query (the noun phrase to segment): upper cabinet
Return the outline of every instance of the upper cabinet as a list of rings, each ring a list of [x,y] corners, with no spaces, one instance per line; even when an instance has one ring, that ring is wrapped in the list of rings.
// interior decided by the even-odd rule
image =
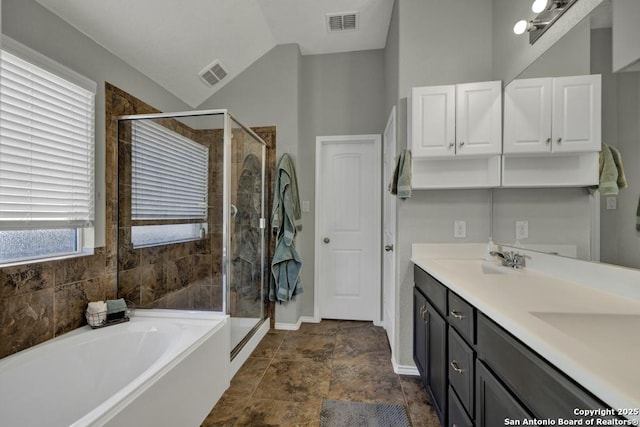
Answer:
[[[556,78],[544,78],[515,80],[505,88],[505,98],[504,154],[532,154],[555,153],[596,152],[601,149],[601,75],[587,75]]]
[[[413,88],[411,94],[409,132],[413,158],[424,158],[466,156],[484,156],[499,155],[501,151],[502,131],[501,108],[501,81],[484,82],[442,86],[422,87]]]

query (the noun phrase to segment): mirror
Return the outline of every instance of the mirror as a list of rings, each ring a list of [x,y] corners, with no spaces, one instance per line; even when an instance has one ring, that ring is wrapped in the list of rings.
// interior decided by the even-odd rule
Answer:
[[[611,3],[604,2],[520,74],[517,78],[553,77],[588,74],[602,74],[602,141],[619,149],[621,155],[629,188],[619,190],[618,196],[593,196],[584,188],[513,189],[499,188],[493,190],[493,239],[497,243],[589,260],[620,265],[632,268],[640,268],[640,232],[635,229],[640,190],[640,172],[635,170],[640,161],[640,72],[612,73]],[[516,221],[527,221],[528,238],[516,239]]]

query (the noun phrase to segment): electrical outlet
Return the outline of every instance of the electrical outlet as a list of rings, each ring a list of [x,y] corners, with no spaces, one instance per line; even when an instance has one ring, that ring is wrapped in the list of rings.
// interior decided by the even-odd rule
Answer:
[[[616,210],[617,208],[617,198],[615,197],[607,197],[606,200],[606,209],[609,210]]]
[[[302,201],[302,211],[305,212],[309,212],[310,210],[310,202],[308,201]]]
[[[454,221],[454,238],[466,238],[466,221],[462,220],[458,220]]]
[[[524,220],[522,221],[516,221],[515,225],[516,227],[515,233],[516,235],[516,240],[524,239],[528,238],[528,221]]]

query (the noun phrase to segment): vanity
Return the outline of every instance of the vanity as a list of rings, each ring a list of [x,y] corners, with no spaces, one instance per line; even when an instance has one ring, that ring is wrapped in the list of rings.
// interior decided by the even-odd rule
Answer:
[[[526,258],[527,267],[520,269],[504,267],[498,261],[484,261],[484,244],[413,244],[412,259],[414,266],[414,359],[426,390],[443,426],[560,425],[637,425],[640,420],[640,369],[634,361],[640,349],[640,343],[635,332],[640,324],[640,294],[638,273],[627,269],[552,256],[518,249]]]

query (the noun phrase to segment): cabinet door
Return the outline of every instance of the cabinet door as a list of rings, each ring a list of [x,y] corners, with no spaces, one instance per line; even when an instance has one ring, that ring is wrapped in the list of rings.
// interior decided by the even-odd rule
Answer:
[[[500,81],[460,84],[456,86],[456,155],[483,155],[500,154],[502,150],[502,100],[501,96],[502,90]]]
[[[430,395],[433,406],[439,418],[441,424],[444,425],[447,394],[447,376],[448,372],[447,353],[447,326],[443,316],[440,315],[431,304],[427,300],[426,324],[427,328],[426,333],[426,339],[427,389]]]
[[[411,97],[410,132],[412,154],[414,158],[455,156],[455,85],[421,87],[413,88]]]
[[[504,154],[513,153],[547,153],[551,151],[552,129],[551,130],[553,78],[539,78],[537,79],[522,79],[512,81],[505,89],[504,114],[504,141],[503,150]]]
[[[520,421],[533,418],[529,414],[511,395],[507,390],[479,360],[476,362],[476,414],[475,423],[476,427],[491,427],[507,425],[507,420],[516,420]]]
[[[413,358],[422,379],[423,385],[426,385],[426,325],[425,321],[426,317],[425,313],[427,308],[427,301],[420,291],[414,288],[414,303],[413,324],[414,328],[413,343]]]
[[[601,75],[587,75],[585,76],[576,76],[555,78],[553,82],[554,98],[552,127],[553,131],[553,152],[600,151],[601,147]]]

